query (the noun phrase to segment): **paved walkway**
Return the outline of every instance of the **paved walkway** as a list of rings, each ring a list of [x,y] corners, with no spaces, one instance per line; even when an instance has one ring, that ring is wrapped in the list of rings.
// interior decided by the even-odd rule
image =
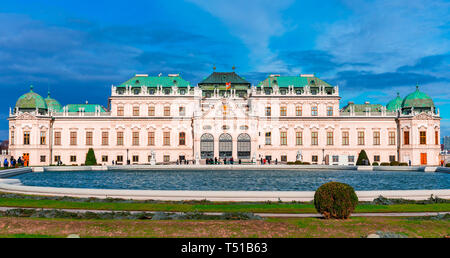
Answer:
[[[450,211],[446,212],[415,212],[393,213],[354,213],[350,216],[355,217],[405,217],[428,216],[435,216],[441,214],[450,214]],[[13,207],[0,207],[0,211],[5,211],[15,209],[24,209],[53,210],[57,210],[69,212],[76,212],[87,213],[85,212],[102,213],[123,212],[138,213],[143,212],[150,213],[161,212],[159,211],[127,211],[113,210],[115,211],[107,210],[98,210],[76,209],[63,209],[41,208],[35,208]],[[292,218],[320,217],[323,215],[316,213],[303,213],[299,214],[293,213],[253,213],[256,215],[263,217],[269,217]],[[224,212],[203,212],[203,214],[208,215],[220,215]],[[185,212],[166,212],[168,213],[181,214]]]

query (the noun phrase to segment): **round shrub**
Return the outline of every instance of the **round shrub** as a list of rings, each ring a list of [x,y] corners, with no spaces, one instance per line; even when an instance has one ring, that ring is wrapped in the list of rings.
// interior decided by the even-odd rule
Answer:
[[[400,165],[398,166],[408,166],[408,163],[404,162],[402,162],[398,164]]]
[[[397,161],[391,161],[390,164],[390,166],[399,166],[399,162]]]
[[[348,218],[355,208],[358,203],[358,198],[354,190],[350,185],[342,183],[336,182],[330,182],[325,184],[324,184],[317,189],[314,196],[314,203],[316,210],[320,213],[327,219],[331,218],[340,219],[344,219]]]
[[[379,166],[378,162],[373,162],[372,165],[375,166]]]
[[[448,163],[444,166],[446,167],[450,167],[450,163]]]
[[[383,162],[379,165],[384,166],[390,166],[390,163],[386,162]]]

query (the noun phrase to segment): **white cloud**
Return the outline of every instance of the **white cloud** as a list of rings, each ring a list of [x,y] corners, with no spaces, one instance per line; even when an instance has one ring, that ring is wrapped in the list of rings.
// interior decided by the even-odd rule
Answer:
[[[192,2],[221,20],[229,29],[231,33],[241,39],[250,51],[250,59],[255,72],[283,71],[287,69],[283,62],[277,59],[277,55],[269,48],[269,40],[275,36],[280,36],[290,29],[282,17],[281,12],[290,6],[294,2],[291,0],[283,0],[275,1],[267,0],[247,1],[225,0],[217,0],[213,1],[205,0],[187,0]]]
[[[448,33],[448,26],[450,19],[450,2],[434,0],[427,1],[409,0],[370,1],[350,0],[345,2],[352,14],[349,18],[329,25],[317,39],[317,47],[321,50],[328,51],[341,62],[355,62],[377,64],[369,69],[373,72],[378,73],[394,71],[401,66],[415,64],[421,57],[446,53],[450,50],[449,38],[445,38],[445,33]]]

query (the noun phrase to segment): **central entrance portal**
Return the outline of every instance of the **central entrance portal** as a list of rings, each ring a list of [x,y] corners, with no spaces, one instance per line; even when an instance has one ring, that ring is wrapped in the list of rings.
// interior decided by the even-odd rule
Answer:
[[[232,137],[230,134],[224,133],[225,134],[221,134],[219,138],[219,157],[222,158],[231,158],[232,156],[232,152],[233,146],[232,141]]]
[[[238,159],[250,159],[251,151],[251,139],[249,135],[245,133],[241,134],[240,134],[237,139],[237,149]]]
[[[200,143],[201,158],[204,159],[209,158],[213,158],[214,156],[214,138],[212,134],[206,133],[201,136]]]

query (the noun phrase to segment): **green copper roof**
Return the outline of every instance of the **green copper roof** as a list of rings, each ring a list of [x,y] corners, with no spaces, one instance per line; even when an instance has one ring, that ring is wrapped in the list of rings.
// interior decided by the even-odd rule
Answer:
[[[415,91],[405,97],[402,103],[402,107],[405,108],[412,108],[410,107],[419,108],[423,108],[434,107],[434,105],[433,101],[427,94],[420,91],[419,90],[419,86],[417,85]]]
[[[65,106],[67,112],[79,112],[83,107],[85,113],[86,112],[91,112],[91,113],[95,112],[96,108],[96,107],[100,107],[100,112],[106,112],[106,109],[100,105],[98,104],[69,104]],[[63,110],[61,109],[60,111],[62,112]]]
[[[48,109],[56,112],[60,111],[61,107],[62,107],[58,101],[50,97],[50,92],[48,92],[48,97],[44,99],[47,105]]]
[[[350,107],[354,106],[354,112],[364,112],[368,111],[366,109],[368,108],[370,112],[381,112],[383,107],[383,105],[379,104],[357,104],[349,103],[348,105],[344,107],[342,111],[345,112],[350,112]]]
[[[226,83],[231,82],[232,87],[234,84],[247,85],[249,88],[251,84],[247,81],[238,75],[234,72],[214,72],[198,84],[199,86],[203,85],[214,84],[221,84],[225,85]]]
[[[139,87],[143,86],[152,87],[162,86],[163,87],[171,87],[176,85],[178,87],[189,87],[187,86],[191,84],[189,82],[183,79],[179,76],[135,76],[120,85],[116,86],[119,87],[125,87],[126,85],[130,85],[133,87]]]
[[[278,85],[278,87],[287,87],[292,85],[294,88],[301,87],[305,87],[307,84],[311,87],[317,87],[320,85],[325,85],[325,87],[332,87],[331,85],[324,81],[314,76],[314,77],[289,76],[272,76],[274,77],[269,77],[267,78],[263,81],[258,84],[258,87],[264,86],[265,87],[273,87],[273,85]]]
[[[397,97],[389,102],[386,106],[387,110],[390,111],[394,111],[402,108],[402,104],[403,100],[400,96],[398,92],[397,94]]]
[[[23,109],[37,109],[35,108],[42,109],[47,109],[47,105],[44,99],[38,94],[33,92],[33,86],[30,86],[30,92],[29,92],[25,94],[20,97],[19,98],[16,103],[16,108]]]

